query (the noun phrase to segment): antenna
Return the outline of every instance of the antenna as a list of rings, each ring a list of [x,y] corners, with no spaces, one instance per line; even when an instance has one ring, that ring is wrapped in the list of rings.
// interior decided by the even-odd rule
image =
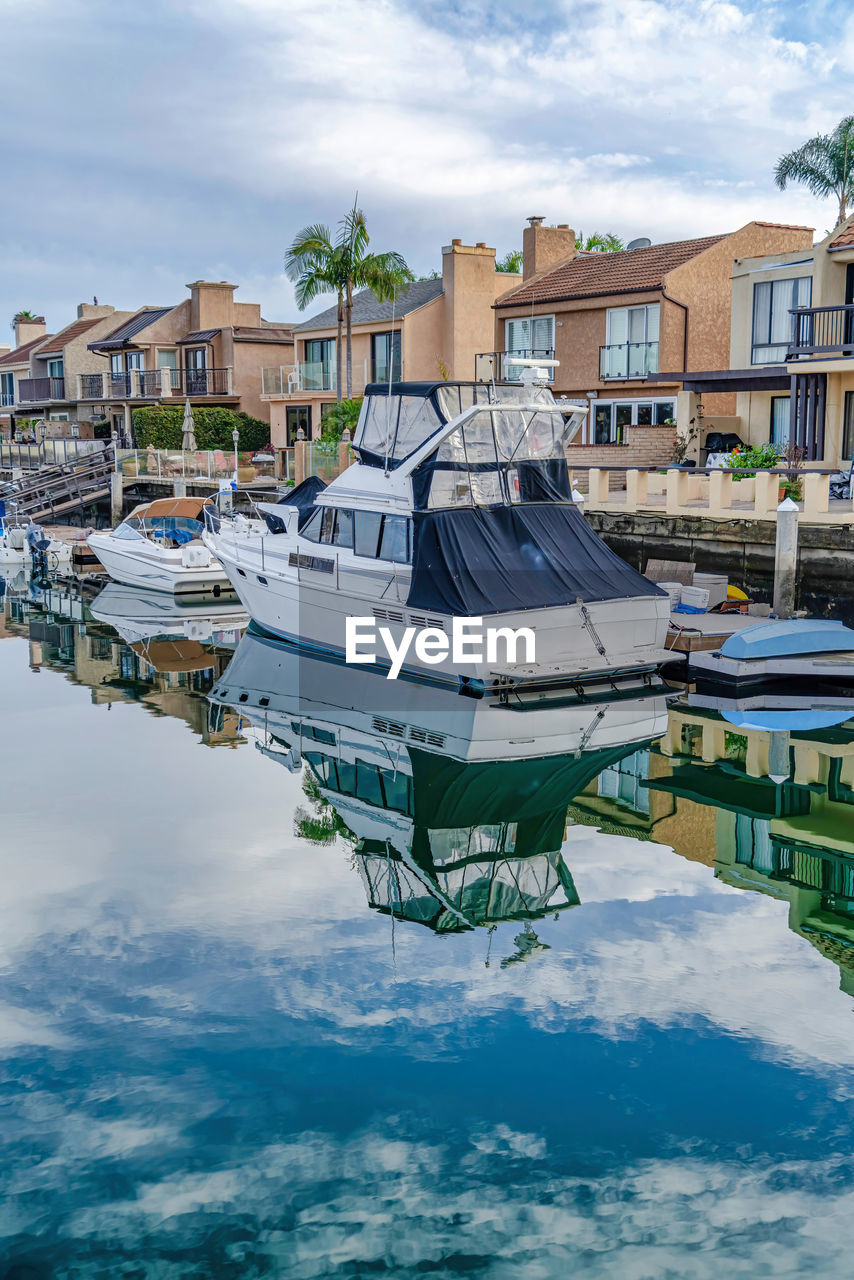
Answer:
[[[392,296],[392,323],[389,356],[389,368],[387,402],[386,419],[386,452],[384,466],[384,475],[388,477],[388,467],[390,442],[390,408],[392,392],[395,322],[396,292]]]

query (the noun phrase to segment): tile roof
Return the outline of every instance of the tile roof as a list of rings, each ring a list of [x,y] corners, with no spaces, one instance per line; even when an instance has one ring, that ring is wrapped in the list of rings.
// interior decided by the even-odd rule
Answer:
[[[29,356],[33,349],[54,335],[45,334],[9,352],[5,355],[0,357],[0,366],[5,365],[12,365],[29,361]]]
[[[828,246],[829,250],[846,248],[854,246],[854,223],[852,223],[832,240]]]
[[[806,231],[815,232],[815,227],[799,224],[783,224],[765,221],[755,220],[754,225],[768,228]]]
[[[368,287],[354,294],[353,301],[352,324],[359,324],[398,319],[418,309],[442,295],[443,287],[441,278],[414,282],[402,288],[395,302],[379,302]],[[295,327],[295,332],[335,327],[337,323],[337,304]]]
[[[95,342],[88,344],[89,349],[100,351],[118,350],[129,343],[131,339],[144,329],[169,313],[173,307],[155,308],[149,307],[140,310],[110,333]]]
[[[39,355],[60,353],[66,344],[76,338],[107,317],[80,319],[57,333],[47,344],[40,349]]]
[[[688,261],[724,239],[726,235],[717,235],[680,241],[629,250],[578,255],[501,297],[494,306],[500,308],[540,302],[557,301],[642,291],[659,288],[668,272]]]
[[[270,324],[266,324],[261,327],[245,326],[233,326],[233,339],[240,341],[293,342],[293,327],[289,325],[278,326]]]

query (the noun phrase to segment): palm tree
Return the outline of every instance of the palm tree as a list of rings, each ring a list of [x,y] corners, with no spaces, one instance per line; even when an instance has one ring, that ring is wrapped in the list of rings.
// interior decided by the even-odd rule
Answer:
[[[342,328],[346,327],[346,397],[352,399],[352,314],[354,289],[369,287],[379,301],[389,301],[396,297],[401,286],[415,278],[401,255],[395,251],[377,254],[367,253],[369,238],[364,214],[355,204],[339,225],[338,235],[334,242],[328,225],[314,224],[301,230],[285,255],[285,270],[288,278],[296,283],[295,301],[301,311],[320,294],[333,292],[337,294],[338,341],[336,346],[337,400],[342,400],[341,357]]]
[[[583,231],[579,231],[576,235],[576,249],[589,252],[612,252],[624,250],[625,245],[622,239],[614,233],[603,233],[597,232],[593,233],[585,239]]]
[[[848,202],[854,197],[854,181],[851,174],[854,169],[854,116],[843,117],[829,135],[817,135],[803,143],[799,148],[780,157],[774,171],[776,185],[783,191],[790,182],[805,185],[810,192],[820,198],[835,196],[838,201],[838,214],[837,225],[846,219]]]
[[[523,260],[523,254],[521,249],[509,250],[501,260],[497,260],[495,268],[496,272],[503,273],[520,274],[522,270]]]

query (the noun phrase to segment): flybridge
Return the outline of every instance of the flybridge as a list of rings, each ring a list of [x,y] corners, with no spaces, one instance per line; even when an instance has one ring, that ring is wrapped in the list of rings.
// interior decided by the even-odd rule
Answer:
[[[444,429],[468,411],[478,408],[518,408],[517,419],[524,409],[556,414],[565,419],[581,413],[581,407],[557,405],[549,387],[518,384],[474,383],[406,382],[386,384],[374,383],[367,387],[353,446],[364,464],[394,469],[410,458],[435,436],[439,440]]]

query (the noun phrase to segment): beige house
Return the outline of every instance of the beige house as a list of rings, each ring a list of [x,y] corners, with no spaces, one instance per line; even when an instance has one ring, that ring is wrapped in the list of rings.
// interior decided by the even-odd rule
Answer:
[[[519,375],[512,356],[553,358],[560,362],[553,375],[554,392],[590,403],[590,414],[580,439],[570,448],[575,462],[638,466],[669,461],[676,442],[676,422],[683,431],[697,414],[697,399],[681,384],[685,369],[727,370],[729,365],[732,261],[746,254],[802,250],[812,242],[812,229],[754,222],[730,233],[654,245],[643,239],[619,252],[585,252],[575,249],[575,234],[568,225],[546,226],[542,218],[531,218],[523,234],[523,282],[495,302],[495,351],[487,358],[498,374],[511,379]],[[706,393],[704,409],[726,431],[736,414],[736,398],[728,386]]]
[[[0,359],[0,393],[14,429],[16,420],[44,419],[48,435],[91,436],[96,422],[129,444],[132,439],[132,410],[143,405],[190,400],[191,404],[239,408],[264,419],[268,412],[260,397],[261,368],[271,360],[292,360],[293,342],[291,327],[262,320],[259,305],[234,301],[234,284],[198,281],[188,286],[191,296],[175,306],[122,311],[96,303],[79,305],[76,320],[54,335],[46,335],[44,321],[22,322],[16,334],[16,348]]]
[[[854,214],[821,241],[787,252],[739,257],[732,269],[732,312],[729,369],[715,374],[698,364],[692,364],[683,386],[705,397],[712,387],[724,385],[736,395],[736,429],[747,444],[795,442],[804,449],[807,462],[819,466],[847,466],[854,455]]]
[[[368,288],[354,295],[352,322],[352,395],[361,396],[369,383],[396,380],[414,381],[473,380],[477,355],[492,344],[492,307],[497,297],[521,278],[495,271],[495,249],[480,243],[470,247],[456,240],[442,250],[442,277],[418,281],[401,290],[395,302],[379,303]],[[269,404],[272,440],[276,447],[291,447],[300,428],[310,437],[320,436],[324,408],[337,402],[337,306],[330,307],[294,329],[294,363],[269,366],[263,370],[262,399]],[[342,383],[345,377],[344,354],[342,350]]]

